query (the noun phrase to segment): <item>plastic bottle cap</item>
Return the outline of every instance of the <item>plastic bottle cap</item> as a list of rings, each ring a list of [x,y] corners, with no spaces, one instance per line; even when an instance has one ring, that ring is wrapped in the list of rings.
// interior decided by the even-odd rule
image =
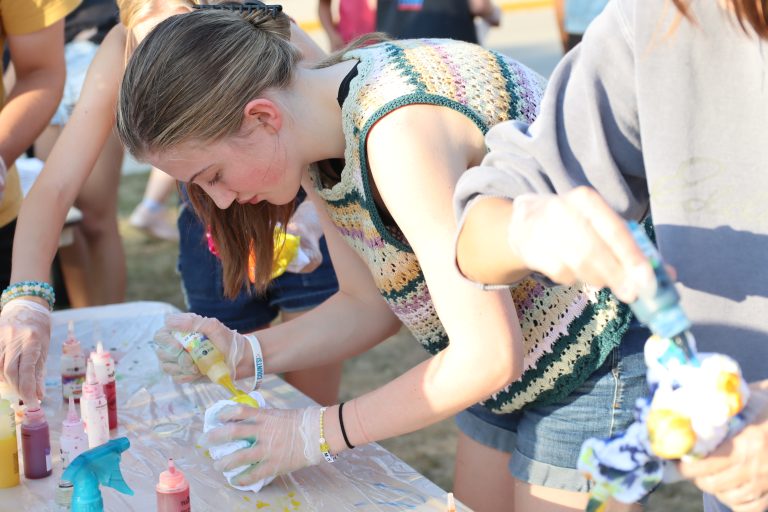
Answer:
[[[82,387],[82,398],[95,398],[97,399],[104,396],[103,385],[99,384],[96,375],[95,369],[92,360],[88,359],[86,367],[86,380]]]
[[[69,405],[67,417],[62,423],[62,436],[66,434],[73,435],[84,433],[84,425],[76,410],[74,403],[74,397],[70,396],[69,399]]]
[[[86,369],[86,385],[95,385],[98,383],[96,377],[94,366],[92,361],[88,361]]]
[[[107,351],[104,351],[103,345],[102,341],[98,341],[95,351],[91,353],[91,357],[94,359],[100,358],[104,359],[111,358],[111,354]]]
[[[183,473],[176,468],[173,459],[168,459],[168,470],[162,472],[159,476],[158,490],[162,490],[166,491],[173,490],[179,490],[184,488],[188,485]]]

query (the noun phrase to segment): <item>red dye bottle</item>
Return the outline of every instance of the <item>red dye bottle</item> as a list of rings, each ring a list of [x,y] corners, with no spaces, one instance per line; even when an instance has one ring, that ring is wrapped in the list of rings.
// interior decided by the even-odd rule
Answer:
[[[52,471],[51,451],[49,429],[44,412],[38,407],[26,409],[21,427],[21,435],[25,477],[29,479],[39,479],[51,475]]]
[[[191,508],[189,490],[189,485],[183,473],[176,468],[173,459],[168,459],[168,470],[161,473],[159,477],[159,481],[156,486],[157,506],[157,512],[190,512]]]
[[[115,429],[118,423],[117,412],[115,368],[114,360],[109,351],[104,351],[102,342],[98,340],[96,352],[91,352],[90,357],[93,363],[97,381],[103,388],[107,403],[109,427],[110,430]]]

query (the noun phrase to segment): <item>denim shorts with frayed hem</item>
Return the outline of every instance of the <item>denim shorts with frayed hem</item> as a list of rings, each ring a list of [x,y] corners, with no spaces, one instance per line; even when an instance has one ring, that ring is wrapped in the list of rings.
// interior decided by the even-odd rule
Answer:
[[[323,260],[319,268],[308,274],[284,273],[271,283],[265,295],[250,295],[244,290],[233,301],[223,297],[223,281],[221,263],[208,249],[203,226],[189,206],[183,205],[179,214],[178,223],[180,238],[178,269],[182,279],[182,287],[188,310],[203,316],[216,318],[229,327],[240,332],[248,332],[271,322],[281,312],[297,312],[313,308],[338,291],[338,285],[324,238],[320,240]]]
[[[650,333],[634,321],[618,348],[613,350],[602,367],[593,373],[588,380],[561,402],[540,406],[529,406],[518,412],[500,415],[491,412],[480,405],[476,405],[459,414],[456,419],[459,429],[470,438],[486,446],[511,454],[509,466],[512,475],[517,479],[531,484],[577,492],[589,491],[589,482],[576,468],[582,442],[590,437],[608,437],[624,430],[632,423],[635,400],[648,393],[645,377],[643,346]]]

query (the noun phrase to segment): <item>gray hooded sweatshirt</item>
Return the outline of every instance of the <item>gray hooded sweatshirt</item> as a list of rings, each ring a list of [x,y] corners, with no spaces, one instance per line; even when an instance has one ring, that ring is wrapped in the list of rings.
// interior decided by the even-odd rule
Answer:
[[[511,121],[491,128],[486,139],[489,151],[481,166],[466,172],[458,184],[455,199],[460,219],[478,196],[514,197],[529,192],[564,192],[582,184],[594,187],[623,217],[638,219],[651,212],[662,256],[677,269],[683,307],[690,316],[700,350],[724,352],[738,359],[749,381],[768,378],[768,86],[768,43],[741,29],[737,21],[714,0],[693,0],[693,23],[682,18],[669,0],[611,0],[603,13],[589,27],[581,45],[565,57],[551,76],[538,119],[531,125]]]

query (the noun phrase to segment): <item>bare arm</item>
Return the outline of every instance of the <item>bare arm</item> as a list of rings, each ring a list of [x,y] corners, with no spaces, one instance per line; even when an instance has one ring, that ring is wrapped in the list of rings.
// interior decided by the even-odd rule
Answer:
[[[482,134],[466,117],[452,110],[426,105],[418,105],[399,109],[382,119],[369,134],[368,155],[374,180],[384,203],[415,251],[425,276],[436,309],[450,339],[450,345],[439,354],[420,364],[386,385],[354,401],[370,440],[378,440],[418,429],[450,416],[488,396],[520,375],[522,337],[510,294],[506,292],[483,292],[462,279],[454,267],[451,256],[456,224],[451,212],[451,202],[456,181],[463,171],[482,157],[484,150]],[[358,429],[351,436],[361,435]]]
[[[567,50],[567,46],[568,35],[565,29],[565,17],[564,6],[565,0],[554,0],[554,7],[556,18],[557,23],[563,51]]]
[[[318,5],[318,17],[321,24],[328,37],[332,52],[342,47],[344,43],[337,29],[332,17],[331,6],[331,0],[319,0]]]
[[[114,124],[114,107],[122,71],[124,40],[122,36],[122,26],[118,26],[107,35],[89,69],[82,91],[71,117],[53,148],[41,173],[24,202],[18,220],[13,254],[12,281],[30,280],[47,281],[51,263],[58,247],[58,236],[64,223],[67,212],[94,166],[105,140]]]
[[[471,14],[483,18],[490,26],[499,26],[501,12],[498,6],[494,4],[493,0],[469,0],[469,6]]]
[[[65,65],[63,55],[64,36],[63,38],[64,21],[61,20],[46,28],[29,34],[8,36],[8,45],[15,73],[15,82],[5,105],[0,112],[0,155],[9,166],[29,147],[48,124],[62,96],[65,74]]]

